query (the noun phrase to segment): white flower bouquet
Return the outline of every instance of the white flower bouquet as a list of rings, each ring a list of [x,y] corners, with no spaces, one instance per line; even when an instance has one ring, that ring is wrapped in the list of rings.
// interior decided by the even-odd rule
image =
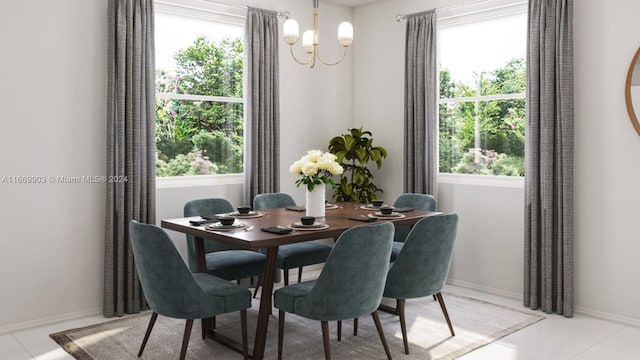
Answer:
[[[309,191],[313,191],[314,187],[322,183],[329,184],[335,188],[335,183],[331,176],[343,174],[343,167],[338,163],[335,155],[328,152],[323,152],[319,150],[310,150],[302,158],[291,165],[290,171],[301,176],[295,183],[298,188],[302,184],[306,185]]]

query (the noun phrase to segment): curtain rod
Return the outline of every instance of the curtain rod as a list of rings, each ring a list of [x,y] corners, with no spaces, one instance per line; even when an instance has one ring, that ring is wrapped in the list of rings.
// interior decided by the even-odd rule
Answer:
[[[231,4],[212,0],[200,0],[207,2],[223,6],[226,6],[239,9],[247,9],[248,7],[249,6],[235,4]],[[290,15],[290,11],[277,11],[277,16],[282,17],[286,19],[289,19]]]
[[[439,8],[435,9],[436,13],[444,11],[447,11],[459,8],[476,5],[482,3],[488,2],[493,0],[475,0],[477,1],[473,1],[456,5],[448,6],[449,7]],[[396,22],[400,22],[405,21],[408,15],[409,14],[397,14],[395,17]],[[515,1],[511,4],[509,4],[509,6],[523,3],[525,1]]]

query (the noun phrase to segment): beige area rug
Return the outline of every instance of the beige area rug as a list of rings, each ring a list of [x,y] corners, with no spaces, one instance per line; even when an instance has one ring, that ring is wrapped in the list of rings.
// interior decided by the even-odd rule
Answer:
[[[379,311],[387,340],[394,359],[446,360],[453,359],[543,319],[542,315],[486,302],[445,292],[444,298],[456,333],[456,337],[451,337],[438,303],[430,297],[406,301],[408,335],[411,355],[404,354],[398,316]],[[148,312],[95,325],[64,331],[50,335],[56,342],[77,359],[85,360],[120,360],[137,359],[137,353],[150,317]],[[330,323],[332,358],[337,359],[387,359],[370,315],[359,320],[358,336],[353,336],[353,321],[343,321],[342,342],[336,340],[336,322]],[[297,360],[324,359],[323,345],[320,323],[287,313],[285,327],[284,358]],[[142,359],[155,360],[178,359],[185,321],[159,316],[143,355]],[[241,355],[212,340],[202,340],[200,336],[200,322],[196,321],[194,325],[186,359],[210,359],[223,360],[242,359]],[[239,312],[217,316],[217,331],[240,342],[240,320]],[[265,355],[266,359],[277,359],[277,309],[270,320]],[[255,300],[248,314],[250,348],[253,343],[258,304]]]

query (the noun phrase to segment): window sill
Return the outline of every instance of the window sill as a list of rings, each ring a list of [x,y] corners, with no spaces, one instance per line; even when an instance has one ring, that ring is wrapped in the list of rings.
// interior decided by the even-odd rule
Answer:
[[[163,177],[156,177],[156,189],[173,188],[181,188],[190,187],[207,186],[234,185],[243,184],[245,180],[244,174],[226,174],[222,175],[209,175],[187,176]]]
[[[475,175],[469,174],[438,173],[438,183],[449,184],[478,185],[479,186],[505,187],[512,188],[524,188],[524,177],[508,176]]]

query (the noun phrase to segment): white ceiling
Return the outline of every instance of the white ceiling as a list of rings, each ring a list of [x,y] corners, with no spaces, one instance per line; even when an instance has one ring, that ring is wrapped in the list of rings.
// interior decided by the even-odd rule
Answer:
[[[327,0],[327,2],[329,2],[346,6],[351,7],[356,7],[367,4],[377,2],[382,0]]]

